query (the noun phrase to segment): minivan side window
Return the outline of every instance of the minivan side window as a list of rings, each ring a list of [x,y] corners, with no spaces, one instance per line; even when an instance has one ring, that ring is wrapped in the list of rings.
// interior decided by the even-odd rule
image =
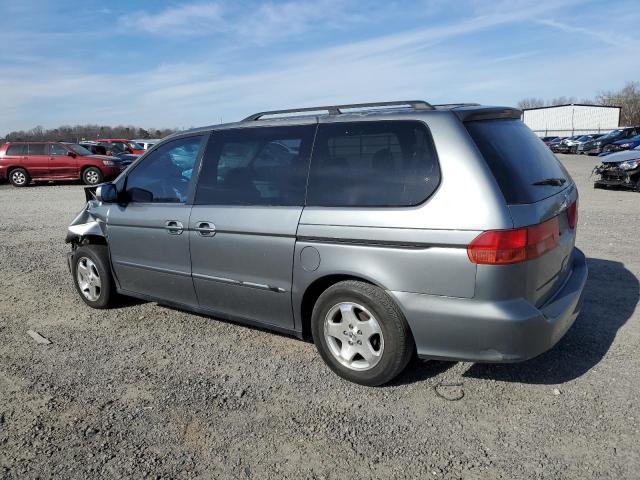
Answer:
[[[194,168],[201,146],[203,135],[181,138],[168,142],[145,157],[129,174],[126,181],[126,190],[128,201],[136,203],[182,203],[186,202],[188,191]]]
[[[304,205],[305,191],[311,146],[316,125],[299,126],[247,128],[224,130],[213,133],[204,157],[197,188],[195,204],[206,205],[247,205],[300,206]]]
[[[440,181],[440,170],[431,134],[421,121],[371,121],[365,122],[321,124],[318,128],[311,165],[307,196],[307,205],[333,207],[393,207],[418,205],[432,195]]]
[[[28,149],[28,153],[30,156],[33,155],[48,155],[47,146],[47,144],[43,143],[29,143]]]
[[[25,144],[13,144],[8,147],[5,154],[7,156],[23,156],[27,154],[27,145]]]

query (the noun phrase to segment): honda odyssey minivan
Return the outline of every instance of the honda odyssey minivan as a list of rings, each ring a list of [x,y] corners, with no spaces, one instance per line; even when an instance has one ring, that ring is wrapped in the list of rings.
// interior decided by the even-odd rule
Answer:
[[[521,122],[519,109],[462,104],[435,106],[421,100],[308,108],[257,113],[240,122],[194,129],[169,136],[144,154],[114,181],[87,190],[87,204],[68,228],[69,265],[79,297],[92,308],[108,308],[125,295],[220,318],[259,326],[312,340],[327,365],[337,374],[359,384],[379,385],[391,380],[405,368],[411,357],[486,362],[515,362],[532,358],[553,347],[578,316],[588,271],[584,254],[575,247],[578,193],[572,178],[545,145]]]

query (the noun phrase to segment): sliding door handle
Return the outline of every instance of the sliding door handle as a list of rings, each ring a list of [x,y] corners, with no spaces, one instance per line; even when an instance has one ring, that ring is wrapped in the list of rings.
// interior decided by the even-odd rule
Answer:
[[[203,222],[197,222],[195,229],[198,233],[202,236],[210,237],[215,235],[216,229],[215,225],[211,222],[207,222],[201,221]]]
[[[170,220],[165,222],[165,227],[164,227],[168,234],[175,235],[180,235],[184,230],[183,224],[181,222],[173,220]]]

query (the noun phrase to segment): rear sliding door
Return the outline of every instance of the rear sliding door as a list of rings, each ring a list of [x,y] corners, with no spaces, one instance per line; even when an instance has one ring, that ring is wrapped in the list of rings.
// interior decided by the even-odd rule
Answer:
[[[306,125],[229,129],[215,132],[211,137],[203,161],[189,224],[190,244],[193,281],[200,306],[229,318],[237,317],[267,324],[273,327],[289,330],[294,327],[291,304],[292,268],[298,223],[304,204],[306,183],[310,154],[315,128],[315,123]]]

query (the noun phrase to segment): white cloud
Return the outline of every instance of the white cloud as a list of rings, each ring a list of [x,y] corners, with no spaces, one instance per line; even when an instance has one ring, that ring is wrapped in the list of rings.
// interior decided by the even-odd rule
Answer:
[[[156,13],[150,13],[143,11],[132,12],[120,18],[120,24],[126,28],[132,28],[154,34],[169,35],[198,35],[214,31],[224,30],[225,26],[222,17],[222,8],[220,4],[211,2],[199,3],[187,4],[176,7],[172,7]]]
[[[333,103],[419,98],[434,102],[467,101],[508,104],[527,96],[549,97],[563,95],[587,97],[604,88],[618,88],[618,82],[634,78],[629,74],[637,71],[626,58],[634,48],[612,48],[609,44],[555,57],[532,51],[507,50],[508,54],[496,57],[483,49],[483,44],[456,41],[461,38],[470,39],[487,30],[493,36],[514,25],[530,24],[562,5],[558,3],[543,3],[505,10],[498,14],[490,14],[480,9],[476,16],[444,25],[439,23],[416,30],[375,36],[369,39],[290,53],[260,49],[265,59],[248,56],[249,49],[224,53],[218,51],[209,58],[185,58],[184,63],[168,63],[137,72],[86,73],[58,62],[29,64],[0,76],[0,91],[12,93],[1,99],[3,114],[0,118],[0,133],[41,124],[47,127],[88,122],[150,126],[186,127],[216,123],[221,119],[232,121],[259,110]],[[583,75],[581,68],[593,54],[599,57],[599,68]],[[286,16],[289,20],[303,24],[309,12],[295,9]],[[163,18],[165,10],[150,25],[177,25]],[[263,35],[271,38],[278,34],[274,26]],[[47,71],[47,82],[42,81],[42,70]],[[277,25],[278,19],[265,22],[270,25]]]
[[[591,25],[587,28],[571,26],[571,25],[553,20],[538,20],[537,23],[557,29],[566,33],[579,34],[577,35],[593,38],[603,43],[616,47],[627,47],[633,45],[637,45],[637,40],[618,33],[610,32],[603,30],[602,26],[595,26]]]

